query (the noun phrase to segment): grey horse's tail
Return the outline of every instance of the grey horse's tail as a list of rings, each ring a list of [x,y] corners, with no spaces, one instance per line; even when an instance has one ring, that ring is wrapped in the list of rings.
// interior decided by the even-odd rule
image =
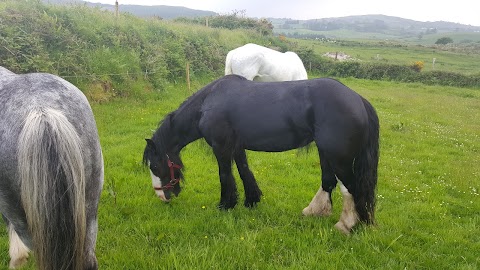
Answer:
[[[81,152],[82,146],[81,141],[74,127],[60,111],[48,108],[39,108],[29,113],[26,119],[18,141],[18,166],[21,188],[21,197],[26,216],[38,269],[83,269],[84,263],[84,247],[86,235],[85,190],[85,170]]]

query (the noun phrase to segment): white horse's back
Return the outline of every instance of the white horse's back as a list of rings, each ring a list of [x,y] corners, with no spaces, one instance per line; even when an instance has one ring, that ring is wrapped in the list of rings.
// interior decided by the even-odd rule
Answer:
[[[225,75],[236,74],[244,77],[250,80],[269,82],[274,81],[282,81],[303,80],[308,79],[307,73],[301,60],[296,53],[292,52],[283,53],[258,45],[250,43],[232,50],[227,54],[225,68]]]

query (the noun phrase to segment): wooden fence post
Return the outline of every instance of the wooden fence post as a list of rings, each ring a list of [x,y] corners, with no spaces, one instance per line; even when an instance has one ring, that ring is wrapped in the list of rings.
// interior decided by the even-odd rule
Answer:
[[[191,91],[190,82],[190,65],[188,61],[186,64],[186,76],[187,88],[189,92]]]

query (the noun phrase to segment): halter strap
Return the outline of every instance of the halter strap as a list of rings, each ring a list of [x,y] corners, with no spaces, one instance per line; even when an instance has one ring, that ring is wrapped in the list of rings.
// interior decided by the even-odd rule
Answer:
[[[165,186],[159,187],[154,187],[154,190],[166,190],[173,189],[175,185],[179,183],[180,182],[180,178],[175,178],[174,174],[174,170],[177,169],[181,169],[182,167],[182,166],[171,161],[168,155],[167,156],[167,163],[170,170],[170,181]]]

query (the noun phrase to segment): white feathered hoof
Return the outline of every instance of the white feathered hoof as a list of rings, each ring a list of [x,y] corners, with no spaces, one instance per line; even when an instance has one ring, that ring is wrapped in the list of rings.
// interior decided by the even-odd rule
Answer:
[[[13,257],[10,261],[9,266],[10,269],[18,269],[22,267],[26,264],[28,259],[28,255],[24,257],[21,257],[13,259]]]
[[[307,207],[303,209],[302,214],[306,216],[327,216],[331,215],[332,211],[332,205],[330,200],[330,196],[328,192],[325,192],[320,186],[320,188],[310,203]]]
[[[332,208],[330,204],[322,205],[311,205],[310,203],[310,205],[306,207],[302,210],[302,214],[305,216],[330,216],[332,213]]]
[[[29,256],[29,251],[30,251],[25,245],[14,230],[12,225],[10,225],[9,228],[9,254],[11,259],[9,264],[9,268],[12,269],[16,269],[20,268],[26,264]]]
[[[340,221],[335,224],[335,228],[339,230],[342,233],[346,235],[350,235],[351,229],[352,228],[348,228],[347,225]]]

